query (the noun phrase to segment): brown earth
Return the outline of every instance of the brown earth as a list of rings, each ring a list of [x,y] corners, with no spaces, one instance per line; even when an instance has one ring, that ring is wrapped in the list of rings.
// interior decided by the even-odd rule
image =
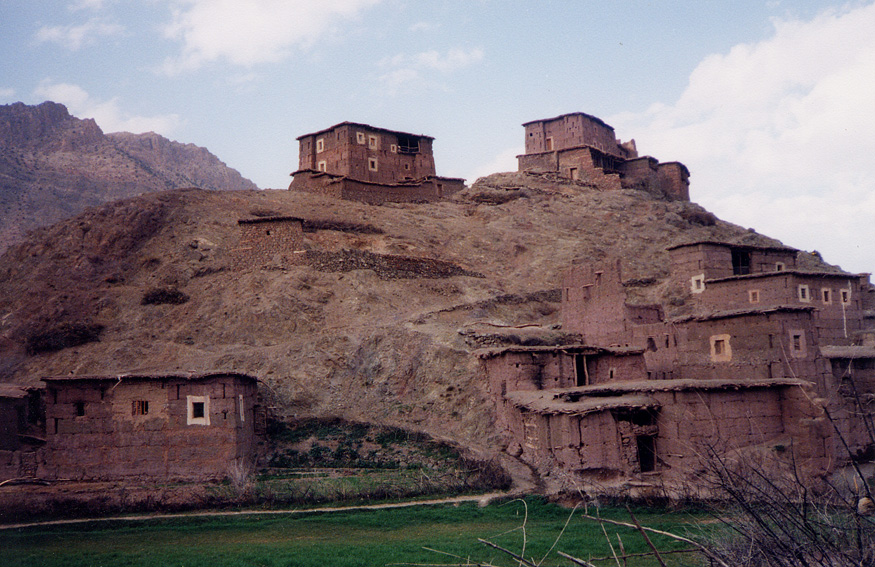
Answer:
[[[493,410],[473,349],[487,343],[534,340],[533,330],[563,341],[558,321],[560,275],[576,257],[598,262],[620,257],[634,299],[645,301],[673,294],[667,286],[667,246],[680,240],[719,239],[742,243],[773,244],[777,241],[719,220],[694,203],[660,200],[637,190],[605,192],[578,183],[513,172],[485,177],[449,201],[426,204],[389,204],[374,206],[288,191],[217,192],[186,190],[150,194],[94,208],[77,217],[37,231],[24,243],[11,247],[0,260],[0,375],[2,380],[34,385],[44,375],[230,370],[252,374],[264,381],[266,392],[280,417],[330,416],[412,429],[458,443],[485,457],[501,445],[492,424]],[[310,222],[304,240],[314,257],[342,260],[286,269],[235,272],[229,269],[230,253],[241,238],[237,219],[267,215],[298,216]],[[182,292],[189,300],[174,304],[142,304],[143,295],[157,290]],[[393,272],[384,255],[409,258],[401,272]],[[801,265],[821,263],[818,256],[802,253]],[[38,347],[46,337],[59,339],[55,347]],[[71,329],[90,330],[81,341]]]

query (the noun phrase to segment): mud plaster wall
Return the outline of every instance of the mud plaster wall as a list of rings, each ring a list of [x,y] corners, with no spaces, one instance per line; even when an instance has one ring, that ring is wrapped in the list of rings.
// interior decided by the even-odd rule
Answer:
[[[686,288],[690,289],[690,278],[696,275],[704,275],[704,279],[713,279],[733,276],[732,257],[732,250],[730,246],[705,243],[669,249],[672,277]],[[766,273],[776,271],[776,263],[784,264],[784,270],[793,270],[796,266],[796,251],[790,251],[747,249],[751,256],[750,267],[751,273]]]
[[[250,461],[254,454],[254,413],[255,385],[230,377],[218,377],[200,381],[173,380],[73,381],[50,383],[47,392],[47,431],[46,460],[42,474],[48,478],[90,479],[101,480],[133,477],[190,480],[224,479],[235,460]],[[209,425],[189,423],[189,395],[207,399]],[[148,415],[133,415],[133,402],[148,402]]]
[[[658,165],[658,177],[661,182],[662,189],[667,196],[673,199],[686,201],[690,201],[689,188],[689,172],[684,166],[677,162],[667,162]]]
[[[327,172],[339,175],[349,176],[362,181],[384,184],[395,183],[406,178],[416,179],[436,175],[431,139],[427,137],[412,137],[418,140],[419,151],[415,153],[404,153],[399,150],[399,141],[397,133],[358,125],[345,124],[323,133],[302,137],[299,142],[299,169],[320,170],[319,162],[325,162]],[[369,164],[369,159],[375,159],[377,164]],[[322,144],[321,152],[318,146],[320,139]]]
[[[799,388],[783,387],[717,391],[691,390],[651,393],[662,407],[650,413],[656,418],[652,423],[634,420],[630,411],[601,411],[584,415],[562,414],[543,414],[511,408],[508,430],[524,459],[543,470],[557,466],[564,470],[575,472],[590,480],[602,480],[641,473],[637,438],[643,436],[655,438],[656,470],[664,479],[682,480],[705,469],[709,446],[724,454],[731,450],[764,447],[766,459],[779,459],[791,447],[802,465],[820,472],[827,466],[832,453],[828,425],[816,420],[816,412]],[[638,410],[641,415],[649,410]]]
[[[723,318],[705,321],[694,321],[676,324],[678,340],[678,377],[696,379],[740,379],[752,380],[775,378],[797,378],[821,384],[826,370],[822,359],[817,359],[818,353],[810,312],[779,312]],[[715,342],[719,340],[724,342],[719,346]]]
[[[583,334],[584,343],[603,346],[612,345],[624,346],[628,344],[628,338],[625,303],[626,294],[621,284],[619,262],[597,269],[587,264],[573,264],[571,269],[563,278],[563,299],[561,307],[561,322],[564,330]]]
[[[705,290],[695,299],[705,308],[718,309],[755,308],[759,306],[780,305],[810,306],[815,309],[815,322],[821,344],[850,345],[863,327],[862,292],[859,277],[834,275],[816,276],[804,276],[789,274],[765,277],[732,279],[705,283]],[[847,302],[842,301],[842,292],[847,296]]]
[[[525,150],[526,154],[565,149],[583,145],[589,145],[607,154],[622,158],[627,157],[626,152],[619,147],[613,128],[594,118],[581,114],[570,114],[553,120],[537,121],[525,125]],[[552,138],[552,148],[547,145],[547,138]]]
[[[19,448],[19,440],[18,436],[23,427],[24,413],[26,410],[26,398],[22,397],[0,397],[0,451],[13,451]]]
[[[306,256],[303,244],[303,234],[301,220],[284,220],[250,222],[240,223],[241,237],[238,247],[231,251],[231,257],[232,267],[237,270],[251,270],[268,266],[275,267],[284,267],[306,263]]]

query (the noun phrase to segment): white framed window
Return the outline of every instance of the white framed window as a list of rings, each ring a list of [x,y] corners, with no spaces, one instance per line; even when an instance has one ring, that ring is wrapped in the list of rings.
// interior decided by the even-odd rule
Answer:
[[[391,144],[390,147],[390,152],[395,153],[397,153],[397,145],[395,144]]]
[[[210,411],[209,396],[193,396],[189,395],[187,398],[187,425],[210,425]]]
[[[366,142],[365,134],[362,132],[356,132],[356,139],[358,144],[360,144],[364,145]]]
[[[848,304],[850,303],[851,295],[851,290],[849,289],[841,289],[840,292],[841,303],[844,304]]]
[[[827,288],[821,288],[821,297],[823,304],[827,304],[827,305],[832,303],[832,296],[831,289]]]
[[[369,158],[368,161],[368,169],[375,172],[378,171],[378,160],[375,158]]]
[[[378,149],[379,145],[379,140],[378,136],[374,135],[369,135],[368,138],[368,145],[369,149]]]
[[[798,298],[800,302],[808,303],[811,300],[809,286],[806,284],[798,284]]]
[[[317,167],[318,171],[325,172],[327,172],[327,161],[318,161]]]
[[[776,262],[775,266],[775,270],[776,272],[780,272],[785,270],[785,264],[782,262]]]
[[[732,335],[726,334],[721,334],[719,335],[714,335],[710,337],[710,357],[712,362],[729,362],[732,358],[732,351],[730,341]]]
[[[759,303],[760,301],[760,291],[758,290],[750,290],[748,291],[749,297],[749,303]]]
[[[691,292],[695,294],[702,293],[705,289],[705,278],[704,274],[699,274],[691,278]]]
[[[804,358],[806,355],[806,342],[804,330],[789,330],[788,335],[790,350],[790,355],[794,358]]]
[[[320,138],[316,140],[316,153],[320,153],[325,150],[324,149],[324,138]]]

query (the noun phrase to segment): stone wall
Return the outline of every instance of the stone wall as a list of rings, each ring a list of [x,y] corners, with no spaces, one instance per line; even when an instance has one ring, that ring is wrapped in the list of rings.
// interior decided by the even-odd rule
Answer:
[[[234,270],[250,270],[268,267],[277,268],[285,268],[306,263],[306,254],[303,243],[302,219],[287,217],[269,217],[265,218],[238,221],[241,228],[241,238],[237,247],[231,251],[231,262]]]
[[[448,197],[464,188],[464,179],[434,176],[403,183],[390,183],[384,184],[362,181],[352,178],[334,176],[312,171],[296,171],[289,189],[310,192],[332,197],[363,202],[371,204],[380,204],[386,202],[433,202]]]
[[[41,475],[46,478],[63,478],[81,480],[106,480],[128,478],[201,481],[225,478],[234,462],[252,464],[255,450],[254,411],[256,384],[253,378],[235,374],[215,374],[194,377],[176,376],[137,376],[47,379],[47,437],[45,461]]]
[[[585,145],[590,146],[604,153],[623,159],[630,157],[627,150],[619,145],[613,128],[596,117],[581,113],[572,113],[549,119],[532,121],[523,125],[525,129],[525,154],[546,152],[566,149]]]

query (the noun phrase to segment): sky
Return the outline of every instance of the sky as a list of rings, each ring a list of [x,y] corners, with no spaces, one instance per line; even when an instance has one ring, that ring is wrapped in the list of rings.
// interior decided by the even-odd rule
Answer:
[[[875,1],[789,0],[677,1],[499,0],[0,0],[0,103],[58,101],[78,118],[94,118],[103,131],[156,132],[174,140],[203,146],[262,188],[286,188],[297,165],[297,137],[346,120],[432,136],[438,174],[475,181],[480,175],[517,169],[515,156],[523,152],[523,123],[575,111],[600,116],[622,140],[635,139],[640,154],[686,164],[691,172],[691,199],[728,221],[780,239],[789,246],[821,253],[825,260],[853,272],[875,272]]]

